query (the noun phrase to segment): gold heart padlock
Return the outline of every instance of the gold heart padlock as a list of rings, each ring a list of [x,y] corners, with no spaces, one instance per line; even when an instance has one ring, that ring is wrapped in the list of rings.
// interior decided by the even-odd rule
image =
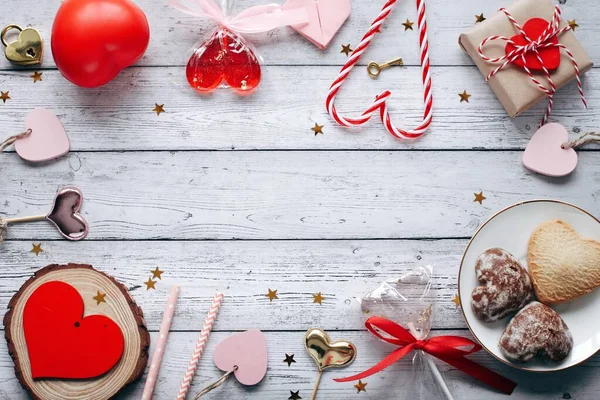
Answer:
[[[31,65],[41,63],[43,52],[43,44],[41,35],[36,29],[29,27],[23,29],[17,25],[12,24],[5,27],[0,34],[0,39],[5,48],[5,55],[8,60],[14,63],[22,65]],[[6,36],[11,29],[15,29],[20,32],[17,39],[11,43],[7,43]]]

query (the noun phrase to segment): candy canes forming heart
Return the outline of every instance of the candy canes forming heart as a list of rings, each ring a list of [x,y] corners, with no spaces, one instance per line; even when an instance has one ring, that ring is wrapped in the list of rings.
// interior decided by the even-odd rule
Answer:
[[[393,123],[387,107],[387,101],[391,94],[388,90],[377,96],[375,102],[359,116],[354,118],[346,118],[338,114],[335,104],[335,99],[344,82],[371,42],[381,26],[390,14],[398,0],[388,0],[377,17],[348,60],[331,86],[327,97],[326,104],[327,111],[338,124],[347,127],[360,126],[366,124],[375,113],[379,113],[386,130],[395,137],[403,139],[417,139],[425,133],[432,121],[432,88],[430,72],[429,50],[426,19],[425,0],[417,0],[419,37],[420,47],[420,56],[422,71],[422,79],[424,87],[424,100],[425,108],[422,123],[417,127],[411,130],[398,129]]]

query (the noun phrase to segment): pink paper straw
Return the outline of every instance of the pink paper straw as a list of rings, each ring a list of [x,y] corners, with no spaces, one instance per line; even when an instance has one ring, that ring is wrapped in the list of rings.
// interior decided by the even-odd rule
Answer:
[[[223,298],[223,294],[218,292],[217,292],[214,297],[195,348],[180,386],[176,399],[179,400],[184,400],[189,389],[199,361],[205,347],[207,340],[219,311]]]
[[[174,285],[171,290],[167,303],[160,329],[158,341],[151,360],[151,364],[142,395],[142,400],[151,400],[163,356],[176,305],[180,290],[178,286]]]

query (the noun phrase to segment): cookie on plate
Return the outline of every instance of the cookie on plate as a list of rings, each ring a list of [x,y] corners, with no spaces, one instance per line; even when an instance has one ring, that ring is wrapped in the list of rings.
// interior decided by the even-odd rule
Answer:
[[[478,257],[475,267],[477,279],[481,285],[474,289],[471,296],[471,304],[473,312],[477,318],[485,322],[492,322],[501,319],[510,314],[519,310],[534,299],[534,293],[531,280],[526,270],[515,257],[505,250],[500,248],[492,248],[487,250]]]

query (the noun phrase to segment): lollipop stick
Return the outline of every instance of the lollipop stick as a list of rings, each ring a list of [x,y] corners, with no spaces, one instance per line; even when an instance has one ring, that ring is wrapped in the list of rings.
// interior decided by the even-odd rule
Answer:
[[[16,223],[29,222],[42,220],[46,218],[46,215],[37,215],[39,216],[19,217],[7,219],[3,220],[8,224],[12,224]]]
[[[430,369],[435,379],[440,387],[444,393],[446,399],[449,400],[454,400],[454,399],[447,386],[437,367],[431,356],[427,354],[423,354]]]
[[[322,375],[322,371],[319,371],[316,382],[313,389],[312,395],[310,400],[315,400],[316,398],[317,393],[321,380]]]

